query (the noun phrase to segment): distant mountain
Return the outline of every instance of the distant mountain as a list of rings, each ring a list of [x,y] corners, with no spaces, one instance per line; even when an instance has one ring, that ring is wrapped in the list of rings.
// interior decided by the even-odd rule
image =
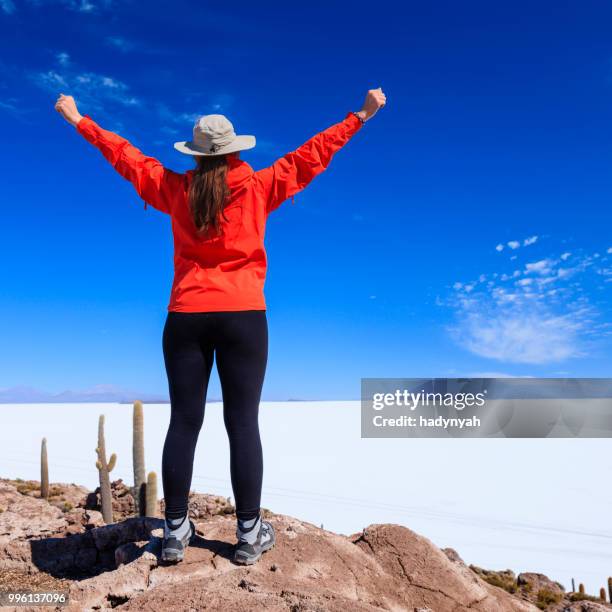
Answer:
[[[140,400],[146,403],[169,403],[168,395],[145,393],[108,384],[100,384],[84,390],[65,390],[59,393],[53,393],[29,386],[17,386],[0,388],[0,404],[15,403],[74,403],[78,402],[93,403],[131,403],[136,400]],[[291,402],[316,401],[329,401],[324,399],[313,399],[272,397],[273,398],[262,398],[262,401]],[[222,398],[208,397],[207,403],[222,403]]]
[[[114,385],[105,385],[101,384],[85,390],[66,390],[59,393],[52,393],[28,386],[18,386],[6,388],[0,388],[0,403],[59,403],[90,402],[94,403],[115,402],[123,403],[132,402],[137,399],[149,403],[169,403],[168,395],[144,393],[119,387]]]

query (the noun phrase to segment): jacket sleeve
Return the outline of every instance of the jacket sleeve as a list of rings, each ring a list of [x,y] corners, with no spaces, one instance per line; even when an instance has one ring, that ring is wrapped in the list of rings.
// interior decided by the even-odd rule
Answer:
[[[145,201],[145,210],[148,204],[164,213],[171,214],[171,207],[173,195],[180,187],[181,175],[166,168],[157,159],[145,155],[128,141],[117,134],[103,129],[86,114],[77,125],[77,131],[89,142],[99,149],[102,154],[110,163],[119,174],[132,183],[138,194]]]
[[[306,187],[315,177],[326,169],[335,153],[361,128],[362,122],[351,112],[346,115],[343,121],[335,124],[311,138],[296,150],[287,154],[279,159],[270,166],[255,173],[255,176],[266,204],[267,213],[277,208],[283,202]]]

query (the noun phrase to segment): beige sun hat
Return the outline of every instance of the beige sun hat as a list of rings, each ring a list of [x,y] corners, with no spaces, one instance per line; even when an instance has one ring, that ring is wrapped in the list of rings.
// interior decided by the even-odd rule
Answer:
[[[236,135],[233,125],[224,115],[216,114],[200,116],[196,121],[193,128],[193,137],[191,141],[183,141],[174,143],[174,148],[180,152],[188,155],[209,156],[221,155],[254,148],[256,141],[255,136],[249,135]]]

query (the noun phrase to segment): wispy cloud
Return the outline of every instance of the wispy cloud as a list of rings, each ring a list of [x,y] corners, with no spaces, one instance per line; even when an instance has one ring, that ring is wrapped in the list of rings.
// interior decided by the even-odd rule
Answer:
[[[68,66],[70,63],[70,57],[68,53],[64,52],[60,52],[56,54],[56,56],[57,62],[62,66]]]
[[[8,14],[12,14],[15,12],[16,8],[15,3],[10,0],[0,0],[0,7],[4,13]]]
[[[106,44],[110,46],[123,52],[128,52],[133,50],[137,47],[135,43],[123,37],[119,36],[108,36],[105,40]]]
[[[0,109],[14,113],[18,112],[20,107],[16,98],[9,98],[4,100],[0,100]]]
[[[546,275],[550,274],[555,263],[552,259],[543,259],[536,262],[526,263],[525,268],[525,274],[536,273],[542,275]]]
[[[162,103],[155,104],[158,116],[169,126],[189,124],[192,125],[202,113],[192,113],[181,111],[173,111],[166,105]]]
[[[166,57],[179,54],[180,51],[158,39],[154,41],[148,41],[141,38],[137,39],[129,38],[119,35],[109,35],[104,38],[104,43],[109,47],[116,51],[123,53],[135,53],[149,55],[162,55]]]
[[[11,114],[15,118],[22,122],[29,124],[31,123],[31,117],[34,112],[34,109],[28,106],[28,103],[15,97],[10,97],[6,98],[0,99],[0,111]]]
[[[157,131],[174,137],[179,135],[190,136],[192,127],[197,118],[203,114],[219,112],[225,112],[235,99],[231,94],[223,93],[205,95],[200,94],[198,101],[192,99],[188,105],[200,112],[192,112],[183,109],[175,110],[162,103],[146,99],[134,92],[128,84],[113,75],[85,70],[65,51],[55,52],[55,65],[45,70],[32,72],[26,75],[33,83],[42,89],[55,95],[62,93],[73,95],[82,113],[93,112],[112,120],[112,129],[118,130],[122,129],[122,111],[144,107],[151,108],[158,123]],[[18,105],[6,101],[6,110],[11,110]],[[168,141],[157,138],[153,144],[162,144]]]
[[[474,281],[458,281],[453,284],[451,296],[441,302],[454,309],[456,320],[450,331],[458,343],[471,352],[480,356],[508,363],[547,364],[585,356],[601,338],[612,335],[612,322],[605,320],[604,311],[599,305],[602,293],[612,289],[612,258],[595,253],[587,254],[564,253],[525,263],[514,268],[480,275]],[[511,261],[507,265],[517,264]]]
[[[71,10],[83,13],[92,13],[108,9],[114,4],[113,0],[28,0],[28,3],[32,6],[37,7],[50,6],[55,5],[64,7]]]
[[[157,103],[155,107],[158,117],[164,124],[160,131],[173,135],[180,133],[185,133],[186,128],[190,129],[198,118],[203,114],[223,112],[233,103],[234,97],[228,94],[217,94],[201,104],[201,112],[176,111],[162,103]],[[259,140],[257,146],[261,149]]]
[[[62,52],[56,55],[57,62],[60,67],[41,72],[30,73],[30,77],[33,82],[40,87],[55,94],[63,93],[73,95],[79,104],[83,105],[84,110],[90,109],[98,111],[103,108],[105,103],[110,102],[126,107],[140,106],[140,100],[132,94],[128,85],[112,76],[88,71],[77,70],[73,65],[67,53]]]

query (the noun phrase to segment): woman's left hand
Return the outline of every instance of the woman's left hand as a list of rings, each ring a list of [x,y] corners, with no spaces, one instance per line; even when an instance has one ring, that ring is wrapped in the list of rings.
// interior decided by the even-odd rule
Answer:
[[[61,93],[55,105],[55,108],[71,125],[76,126],[82,117],[77,108],[77,106],[73,97],[62,94]]]

